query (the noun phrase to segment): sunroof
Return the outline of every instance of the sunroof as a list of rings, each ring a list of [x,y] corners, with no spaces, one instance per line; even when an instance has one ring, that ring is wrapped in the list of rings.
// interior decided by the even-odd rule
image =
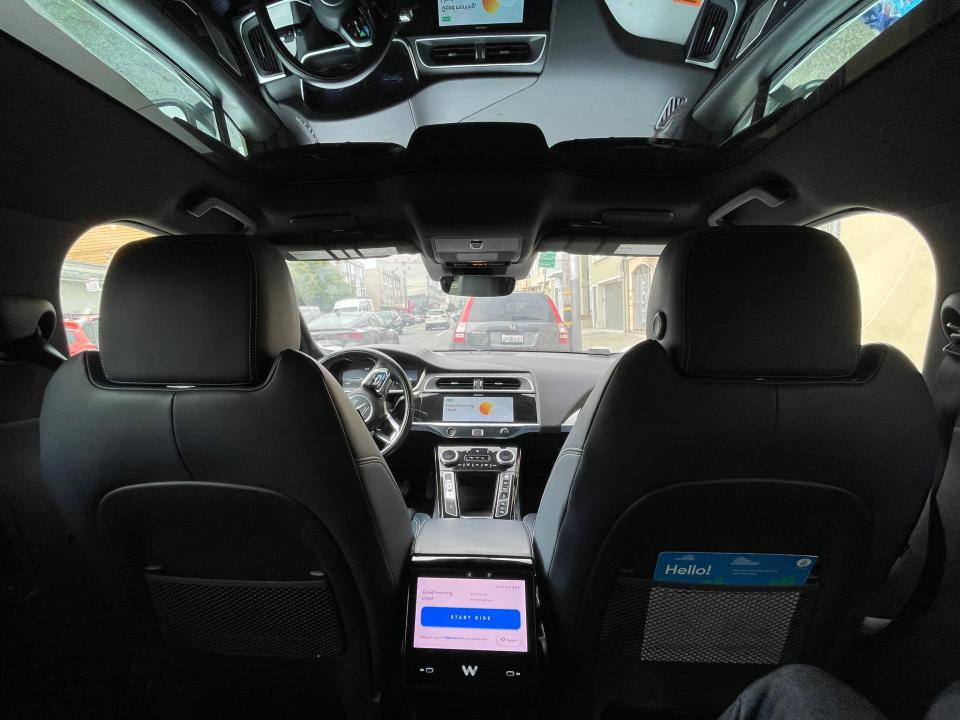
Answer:
[[[56,59],[73,71],[85,61],[72,50],[78,48],[101,63],[136,92],[119,93],[109,87],[103,88],[139,111],[151,106],[167,117],[185,124],[210,137],[223,142],[242,154],[247,155],[246,141],[236,125],[222,110],[206,90],[146,40],[118,20],[98,4],[87,0],[24,0],[9,7],[12,21],[31,9],[63,34],[58,41],[45,32],[46,47],[59,43],[61,51]],[[95,78],[109,85],[108,78]]]

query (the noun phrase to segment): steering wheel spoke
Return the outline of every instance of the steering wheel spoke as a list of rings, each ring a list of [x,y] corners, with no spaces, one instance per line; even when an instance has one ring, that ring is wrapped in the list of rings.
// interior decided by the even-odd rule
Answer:
[[[373,369],[368,374],[361,383],[361,387],[370,391],[385,399],[393,382],[390,370],[378,362]]]
[[[389,446],[398,440],[402,432],[402,427],[388,410],[384,418],[384,422],[378,430],[373,433],[375,438],[381,441],[384,446]],[[383,424],[387,425],[390,429],[389,434],[383,433]]]
[[[359,414],[384,456],[393,452],[404,439],[412,424],[413,390],[405,371],[394,359],[382,352],[371,348],[351,348],[332,353],[321,359],[320,364],[335,374],[338,365],[349,362],[354,363],[360,360],[373,360],[373,366],[358,386],[349,390],[347,398],[353,407]]]

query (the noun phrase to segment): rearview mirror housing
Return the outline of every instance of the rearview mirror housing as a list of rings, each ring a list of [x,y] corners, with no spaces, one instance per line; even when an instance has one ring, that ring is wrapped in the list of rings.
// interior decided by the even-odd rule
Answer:
[[[446,294],[454,296],[492,297],[509,295],[513,292],[516,284],[516,279],[512,277],[487,275],[457,275],[455,276],[443,276],[440,281],[441,288]]]

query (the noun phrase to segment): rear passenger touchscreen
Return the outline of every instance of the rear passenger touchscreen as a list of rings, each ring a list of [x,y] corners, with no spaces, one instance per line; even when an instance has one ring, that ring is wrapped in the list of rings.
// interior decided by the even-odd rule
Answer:
[[[528,649],[526,605],[526,581],[522,579],[467,578],[447,577],[418,577],[416,590],[413,647],[421,649],[526,653]]]

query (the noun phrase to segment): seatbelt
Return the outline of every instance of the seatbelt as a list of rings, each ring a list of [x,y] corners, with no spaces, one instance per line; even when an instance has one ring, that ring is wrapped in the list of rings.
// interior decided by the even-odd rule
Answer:
[[[932,484],[929,497],[928,530],[927,550],[923,566],[914,591],[896,619],[914,619],[924,614],[932,605],[941,588],[946,559],[946,541],[945,530],[937,498],[951,451],[960,452],[960,448],[953,448],[954,442],[960,442],[960,437],[954,437],[954,429],[960,417],[960,349],[954,344],[951,332],[951,342],[943,348],[945,355],[937,371],[933,388],[933,397],[939,419],[940,436],[945,442],[947,456],[943,458],[943,465]],[[947,324],[950,330],[959,329]]]

